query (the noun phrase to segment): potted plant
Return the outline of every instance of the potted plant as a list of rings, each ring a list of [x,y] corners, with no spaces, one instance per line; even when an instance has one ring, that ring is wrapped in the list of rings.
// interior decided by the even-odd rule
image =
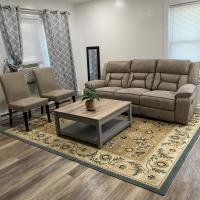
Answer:
[[[86,109],[89,111],[95,111],[95,104],[94,100],[97,99],[95,100],[100,100],[96,93],[96,88],[92,85],[90,85],[90,86],[84,89],[82,97],[82,101],[84,101],[85,99],[86,103],[85,101]]]

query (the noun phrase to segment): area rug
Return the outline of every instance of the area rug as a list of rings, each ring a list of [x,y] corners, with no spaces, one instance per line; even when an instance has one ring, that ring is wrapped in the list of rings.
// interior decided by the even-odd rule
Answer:
[[[105,144],[101,150],[99,150],[94,146],[76,141],[66,137],[60,137],[56,136],[54,122],[48,123],[46,118],[44,117],[32,120],[31,125],[32,131],[26,132],[24,130],[24,126],[22,125],[4,131],[5,134],[12,136],[25,142],[44,149],[51,152],[84,165],[115,177],[159,194],[164,195],[193,145],[199,136],[200,115],[196,113],[188,125],[181,125],[134,117],[133,120],[132,127],[128,128]],[[62,127],[74,122],[66,120],[61,120]]]

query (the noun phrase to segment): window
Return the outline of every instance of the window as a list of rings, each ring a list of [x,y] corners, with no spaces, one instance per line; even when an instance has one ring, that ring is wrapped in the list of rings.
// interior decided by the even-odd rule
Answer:
[[[44,66],[50,66],[49,61],[48,53],[45,35],[43,24],[41,17],[37,15],[24,14],[22,15],[21,26],[22,33],[23,47],[23,64],[38,63]]]
[[[183,4],[172,6],[170,7],[169,24],[169,56],[170,58],[179,59],[189,59],[193,61],[200,61],[200,3],[198,2],[194,2],[192,3]]]

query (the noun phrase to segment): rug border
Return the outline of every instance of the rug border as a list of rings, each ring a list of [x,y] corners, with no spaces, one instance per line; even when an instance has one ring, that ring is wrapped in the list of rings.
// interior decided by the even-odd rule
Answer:
[[[73,161],[90,168],[114,177],[127,182],[134,185],[150,191],[158,194],[164,196],[168,190],[178,172],[186,159],[193,146],[199,137],[200,133],[200,128],[198,128],[195,134],[180,157],[172,169],[170,173],[160,189],[158,189],[140,182],[123,176],[105,169],[103,169],[99,167],[89,163],[83,161],[65,154],[41,145],[25,139],[19,137],[8,132],[6,132],[7,129],[0,132],[1,133],[8,136],[12,137],[27,144],[34,146],[51,153]]]

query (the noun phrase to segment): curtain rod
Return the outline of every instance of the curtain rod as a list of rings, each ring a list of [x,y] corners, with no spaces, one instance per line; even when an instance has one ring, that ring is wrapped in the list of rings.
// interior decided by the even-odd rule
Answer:
[[[23,8],[19,7],[22,12],[28,14],[34,13],[37,14],[41,15],[44,11],[44,10],[35,9],[27,8]],[[69,15],[72,13],[68,12],[66,13]],[[66,11],[60,11],[61,13]]]
[[[170,5],[170,7],[177,6],[181,5],[180,6],[182,5],[194,3],[200,3],[200,0],[193,0],[195,1],[187,2],[178,3]]]
[[[20,9],[24,12],[28,13],[33,12],[34,13],[41,14],[45,11],[44,10],[40,10],[27,8],[21,8],[20,6]],[[68,12],[66,13],[69,15],[72,13]],[[64,12],[66,11],[61,11],[61,13]]]
[[[24,13],[30,14],[31,13],[41,14],[44,12],[41,10],[32,9],[26,8],[21,8],[20,6],[20,10]]]

